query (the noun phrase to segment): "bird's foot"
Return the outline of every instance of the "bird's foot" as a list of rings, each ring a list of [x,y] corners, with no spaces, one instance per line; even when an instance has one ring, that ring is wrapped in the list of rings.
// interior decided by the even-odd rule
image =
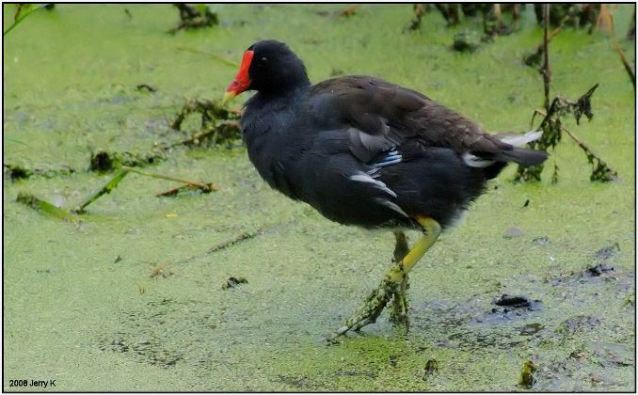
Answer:
[[[406,273],[400,284],[397,286],[395,291],[392,296],[393,297],[392,304],[392,309],[390,313],[390,321],[396,326],[402,329],[406,335],[409,330],[409,320],[408,311],[407,290],[409,287],[407,274]]]
[[[328,339],[330,343],[335,343],[339,337],[352,330],[357,331],[369,324],[374,323],[389,301],[394,297],[392,318],[394,322],[402,324],[408,330],[408,306],[406,294],[408,286],[408,273],[418,261],[434,243],[441,232],[441,226],[433,218],[417,215],[416,220],[422,226],[424,235],[419,239],[407,253],[407,239],[402,232],[395,232],[396,242],[394,254],[394,263],[389,269],[379,287],[368,296],[364,303],[351,318]]]
[[[396,294],[400,284],[386,278],[381,283],[366,299],[362,306],[347,320],[344,326],[340,328],[333,334],[332,339],[336,339],[350,331],[358,331],[366,325],[374,323],[394,294]]]

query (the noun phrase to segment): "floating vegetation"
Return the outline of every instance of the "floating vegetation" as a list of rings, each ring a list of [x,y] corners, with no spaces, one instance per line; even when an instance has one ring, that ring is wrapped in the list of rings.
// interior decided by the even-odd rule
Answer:
[[[460,22],[460,4],[456,3],[435,3],[435,6],[447,23],[448,27],[456,25]]]
[[[31,194],[20,192],[15,200],[18,202],[24,204],[46,215],[59,219],[75,223],[79,223],[79,217],[68,211],[58,207]]]
[[[28,168],[21,165],[3,163],[3,172],[13,181],[27,179],[33,176],[41,176],[47,178],[51,178],[61,176],[67,176],[75,173],[77,170],[70,168],[49,169],[33,168]]]
[[[176,177],[153,173],[143,172],[133,168],[127,167],[121,167],[115,175],[103,186],[98,190],[87,197],[70,212],[55,206],[48,202],[38,198],[30,194],[18,193],[17,201],[57,218],[77,222],[77,216],[74,214],[84,214],[88,206],[96,201],[105,194],[110,194],[129,173],[135,173],[143,176],[162,179],[184,183],[183,186],[176,188],[175,192],[169,195],[167,192],[157,195],[169,196],[178,192],[180,188],[196,189],[208,193],[219,190],[219,187],[213,183],[209,183],[186,180]]]
[[[149,165],[158,163],[166,158],[166,149],[160,146],[155,148],[151,153],[142,154],[127,152],[117,152],[99,151],[96,153],[91,155],[89,169],[90,171],[103,173],[113,171],[121,166],[138,167],[143,167]]]
[[[498,306],[505,307],[511,309],[522,309],[535,310],[541,301],[539,300],[533,300],[525,296],[521,296],[519,295],[515,296],[506,294],[502,294],[498,299],[494,300],[494,304]]]
[[[532,388],[536,380],[535,379],[534,374],[537,369],[536,365],[530,360],[524,362],[521,372],[519,383],[522,386],[528,389]]]
[[[437,360],[433,359],[429,359],[426,363],[425,365],[422,379],[425,381],[439,370],[439,364]]]
[[[348,18],[355,15],[358,11],[360,7],[360,5],[359,4],[355,4],[347,7],[342,10],[338,12],[338,16]]]
[[[175,196],[180,190],[185,189],[198,190],[204,193],[208,193],[220,190],[220,187],[213,183],[209,183],[189,180],[179,178],[155,173],[144,172],[133,168],[123,167],[123,170],[131,172],[148,177],[161,179],[183,183],[184,185],[156,195],[157,196]]]
[[[613,266],[608,265],[604,263],[600,263],[596,265],[586,269],[586,273],[593,277],[598,277],[605,273],[611,272],[615,270]]]
[[[596,155],[592,151],[586,144],[579,139],[571,132],[563,126],[561,126],[561,130],[568,134],[585,153],[588,161],[592,167],[592,172],[590,176],[590,181],[608,182],[617,180],[618,176],[617,172],[609,167],[606,162]]]
[[[208,100],[189,99],[178,113],[175,118],[171,123],[171,127],[177,130],[181,130],[184,120],[191,114],[201,114],[201,129],[190,138],[179,143],[186,146],[199,145],[207,141],[213,145],[222,144],[228,144],[241,139],[241,135],[239,123],[240,113],[230,110],[222,106],[219,102]]]
[[[430,4],[419,4],[413,6],[414,17],[404,29],[404,32],[413,31],[420,29],[423,16],[434,7],[441,15],[446,22],[448,27],[459,25],[462,20],[461,15],[465,18],[472,18],[482,16],[483,34],[480,40],[484,42],[489,41],[496,35],[506,35],[518,30],[522,6],[521,4],[486,4],[468,3],[464,4],[452,3],[435,3],[434,6]],[[510,14],[511,24],[507,23],[503,16],[505,14]]]
[[[242,277],[234,277],[230,276],[222,286],[222,289],[225,290],[230,288],[234,288],[241,284],[247,284],[248,282],[246,278]]]
[[[172,270],[168,267],[168,263],[165,262],[151,268],[151,272],[148,277],[155,279],[160,278],[166,278],[174,274]]]
[[[586,315],[578,315],[567,319],[560,324],[556,330],[557,333],[565,335],[572,335],[580,331],[588,331],[592,329],[601,324],[601,322],[598,318]]]
[[[616,241],[614,244],[604,247],[598,250],[594,255],[597,260],[601,261],[605,261],[612,258],[617,256],[620,252],[620,247],[619,245]]]
[[[228,240],[223,241],[212,246],[202,253],[185,258],[180,260],[175,263],[186,263],[198,258],[218,252],[226,249],[249,240],[251,240],[263,234],[267,230],[276,226],[279,226],[286,223],[276,223],[272,224],[266,225],[261,226],[256,229],[251,231],[247,231],[243,232],[236,236]]]
[[[188,99],[171,124],[171,127],[177,130],[181,130],[181,125],[187,116],[193,113],[197,113],[201,114],[201,121],[202,129],[214,126],[216,119],[227,120],[239,120],[240,114],[230,110],[221,105],[221,103],[209,100]]]
[[[173,5],[178,8],[180,16],[180,22],[177,27],[169,30],[169,34],[174,34],[180,30],[188,30],[205,28],[217,25],[219,24],[219,20],[217,14],[211,11],[207,5],[203,4],[190,5],[183,3],[177,3]]]
[[[542,138],[530,144],[533,148],[545,150],[550,148],[554,149],[562,139],[562,132],[566,134],[584,151],[588,161],[592,166],[592,172],[590,176],[591,181],[609,182],[617,179],[617,172],[612,169],[599,157],[581,140],[572,132],[562,125],[561,117],[572,113],[578,125],[583,114],[590,121],[593,117],[591,106],[591,97],[599,84],[596,84],[577,100],[575,101],[560,97],[555,97],[549,107],[549,113],[538,110],[535,111],[532,121],[537,114],[545,117],[538,128],[543,130]],[[519,167],[515,180],[518,181],[540,181],[543,165],[524,168]],[[553,175],[553,182],[558,182],[558,167],[556,166]]]
[[[595,27],[600,11],[600,4],[587,4],[565,3],[555,3],[550,5],[549,18],[549,26],[553,27],[566,26],[577,28],[589,28],[588,32],[591,33]],[[537,23],[543,26],[543,5],[537,2],[534,7]]]
[[[146,172],[130,167],[123,166],[116,176],[104,187],[96,194],[96,198],[106,193],[108,193],[117,186],[123,177],[129,172],[152,178],[167,180],[182,183],[183,185],[166,192],[157,194],[156,196],[172,196],[177,194],[182,189],[189,189],[198,190],[204,193],[209,193],[221,189],[216,184],[209,182],[203,182],[188,180],[172,176],[155,173]],[[87,206],[86,205],[81,207],[83,208]],[[94,198],[91,202],[95,200]]]
[[[132,167],[143,167],[161,162],[165,159],[172,149],[181,146],[189,147],[202,145],[206,143],[212,145],[233,143],[241,138],[238,113],[223,107],[216,102],[208,100],[189,99],[178,113],[170,125],[173,129],[180,130],[185,119],[192,114],[201,114],[201,128],[189,137],[183,140],[171,144],[163,143],[157,144],[147,153],[117,152],[112,152],[101,150],[91,155],[89,170],[96,172],[110,172],[123,166]]]
[[[102,173],[117,170],[116,174],[101,188],[87,197],[70,212],[29,194],[19,193],[17,201],[57,218],[67,220],[76,221],[76,214],[84,214],[86,208],[104,195],[111,193],[130,172],[144,176],[180,182],[181,186],[157,194],[156,196],[176,196],[181,190],[197,190],[203,193],[208,193],[219,190],[219,186],[211,182],[204,182],[181,179],[176,177],[153,173],[143,172],[134,168],[157,163],[165,159],[170,150],[179,146],[188,146],[199,145],[204,141],[211,141],[215,144],[238,139],[240,135],[239,131],[238,114],[226,109],[211,101],[189,100],[172,123],[173,128],[179,129],[186,116],[192,113],[200,113],[202,118],[202,131],[194,134],[188,138],[172,144],[156,144],[148,154],[139,154],[128,152],[117,152],[99,151],[91,156],[88,170]],[[50,177],[75,173],[75,169],[52,170],[30,169],[19,165],[3,164],[3,171],[13,180],[26,179],[36,174]],[[145,89],[152,90],[153,88],[145,84],[141,84]],[[227,121],[228,117],[234,120]],[[225,120],[218,122],[220,118]]]
[[[410,31],[414,31],[418,30],[421,26],[421,22],[423,17],[431,6],[430,4],[417,3],[413,5],[413,9],[414,15],[413,19],[410,22],[403,30],[405,32]]]
[[[209,254],[217,252],[223,250],[241,242],[252,239],[260,235],[264,230],[264,228],[259,228],[258,230],[252,231],[242,233],[235,237],[231,239],[218,244],[210,248],[207,252]]]
[[[617,179],[617,172],[613,170],[582,141],[562,125],[561,117],[572,113],[578,125],[583,114],[590,121],[593,117],[591,102],[591,98],[598,86],[597,83],[578,99],[574,101],[558,96],[550,101],[551,71],[550,67],[548,46],[550,38],[549,30],[550,20],[550,6],[545,4],[544,9],[545,14],[544,37],[542,48],[543,63],[539,70],[543,78],[545,102],[545,111],[535,110],[532,119],[532,125],[536,115],[545,116],[537,128],[543,131],[541,138],[529,144],[533,149],[543,150],[554,149],[561,140],[563,131],[584,151],[588,161],[592,166],[591,181],[609,182]],[[544,166],[540,165],[527,167],[518,166],[514,181],[540,181]],[[552,183],[558,183],[558,165],[555,164],[552,176]]]
[[[470,30],[455,33],[454,40],[452,45],[452,49],[461,52],[473,52],[480,47],[481,39],[477,32]]]
[[[483,7],[483,21],[484,41],[498,35],[508,35],[518,28],[520,18],[521,6],[520,4],[492,4],[491,6]],[[509,25],[504,21],[503,16],[504,11],[511,14],[512,23]]]
[[[144,91],[148,92],[153,93],[157,92],[157,88],[145,83],[144,83],[136,85],[136,89],[139,91]]]
[[[73,210],[73,212],[80,214],[85,212],[85,208],[92,203],[105,194],[108,194],[117,187],[122,180],[129,172],[128,170],[122,169],[110,180],[101,188],[96,192],[88,197]]]
[[[203,193],[209,193],[220,189],[213,183],[201,183],[189,182],[189,183],[169,190],[164,192],[157,193],[156,196],[161,197],[173,197],[178,195],[182,191],[193,190],[197,190]]]

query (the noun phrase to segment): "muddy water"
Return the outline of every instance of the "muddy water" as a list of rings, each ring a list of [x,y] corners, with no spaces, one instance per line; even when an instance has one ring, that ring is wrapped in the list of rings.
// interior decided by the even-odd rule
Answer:
[[[477,120],[490,130],[525,130],[532,111],[543,101],[539,74],[519,62],[522,56],[538,44],[541,34],[527,13],[522,32],[498,39],[471,55],[453,53],[448,48],[457,29],[447,30],[437,14],[426,16],[420,33],[400,34],[411,17],[411,6],[362,6],[352,18],[332,17],[338,6],[212,6],[222,19],[220,27],[172,36],[164,33],[177,24],[177,12],[169,6],[62,6],[32,15],[5,38],[4,163],[48,170],[73,169],[75,173],[12,182],[4,178],[4,390],[16,390],[8,380],[56,380],[55,391],[144,390],[330,390],[518,391],[524,364],[532,362],[533,390],[629,391],[635,389],[634,92],[606,37],[565,30],[552,44],[554,90],[575,98],[597,82],[592,123],[565,122],[621,175],[614,184],[590,184],[587,160],[573,143],[566,139],[552,155],[546,181],[555,163],[560,169],[559,184],[516,185],[509,182],[515,169],[508,169],[473,208],[464,223],[444,236],[413,272],[410,287],[412,331],[406,336],[394,331],[384,314],[378,323],[334,346],[325,346],[323,338],[342,323],[379,279],[390,259],[394,241],[390,234],[370,232],[331,223],[303,204],[291,203],[261,182],[241,147],[177,149],[150,171],[219,183],[223,189],[213,194],[185,193],[174,199],[154,196],[176,184],[130,174],[113,193],[93,204],[79,225],[54,220],[15,202],[18,192],[29,192],[69,209],[111,177],[88,172],[89,155],[102,149],[145,153],[157,142],[174,142],[186,136],[169,129],[169,121],[188,97],[217,99],[236,71],[214,56],[236,60],[253,40],[269,37],[285,40],[304,58],[313,81],[340,73],[373,74],[415,88]],[[625,32],[632,9],[621,6],[616,13],[617,33]],[[257,235],[210,254],[209,249],[246,234]],[[248,283],[224,290],[228,277],[245,278]],[[140,92],[134,87],[143,82],[157,88],[156,93]],[[503,295],[522,296],[522,300],[495,304]]]

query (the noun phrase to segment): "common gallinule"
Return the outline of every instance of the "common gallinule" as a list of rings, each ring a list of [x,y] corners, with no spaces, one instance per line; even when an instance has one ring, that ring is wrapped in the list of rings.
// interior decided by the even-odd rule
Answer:
[[[308,203],[329,219],[344,224],[393,230],[396,238],[394,262],[385,275],[379,287],[370,294],[360,308],[336,333],[340,335],[374,322],[389,301],[393,299],[392,320],[407,327],[408,322],[406,295],[408,272],[433,244],[441,232],[452,224],[485,189],[486,181],[497,176],[509,161],[527,166],[540,164],[547,158],[547,153],[517,147],[540,137],[540,131],[516,136],[497,136],[488,134],[477,124],[415,91],[369,76],[336,77],[311,86],[303,62],[283,43],[271,40],[256,42],[245,51],[238,73],[227,89],[224,101],[247,90],[258,91],[247,102],[241,120],[241,128],[250,159],[263,179],[273,188],[293,199]],[[423,235],[409,250],[403,229],[418,229]]]

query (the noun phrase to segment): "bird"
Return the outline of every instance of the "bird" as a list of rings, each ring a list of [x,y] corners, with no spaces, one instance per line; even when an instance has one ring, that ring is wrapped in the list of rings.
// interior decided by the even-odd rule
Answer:
[[[314,84],[310,82],[304,63],[285,43],[274,40],[262,40],[250,45],[243,54],[238,72],[224,93],[223,104],[245,91],[256,91],[245,103],[240,121],[242,137],[250,160],[261,177],[274,189],[291,199],[307,203],[328,219],[338,223],[372,229],[386,229],[393,232],[395,239],[393,258],[379,285],[365,299],[361,306],[332,335],[336,338],[375,322],[384,309],[391,303],[390,320],[400,327],[409,328],[407,289],[409,272],[432,246],[442,232],[452,227],[478,197],[486,191],[487,182],[497,176],[510,161],[525,166],[540,165],[547,157],[547,153],[522,147],[542,136],[540,130],[520,134],[490,134],[476,123],[416,91],[371,76],[355,75],[337,77]],[[421,237],[409,248],[405,230],[419,230]]]

